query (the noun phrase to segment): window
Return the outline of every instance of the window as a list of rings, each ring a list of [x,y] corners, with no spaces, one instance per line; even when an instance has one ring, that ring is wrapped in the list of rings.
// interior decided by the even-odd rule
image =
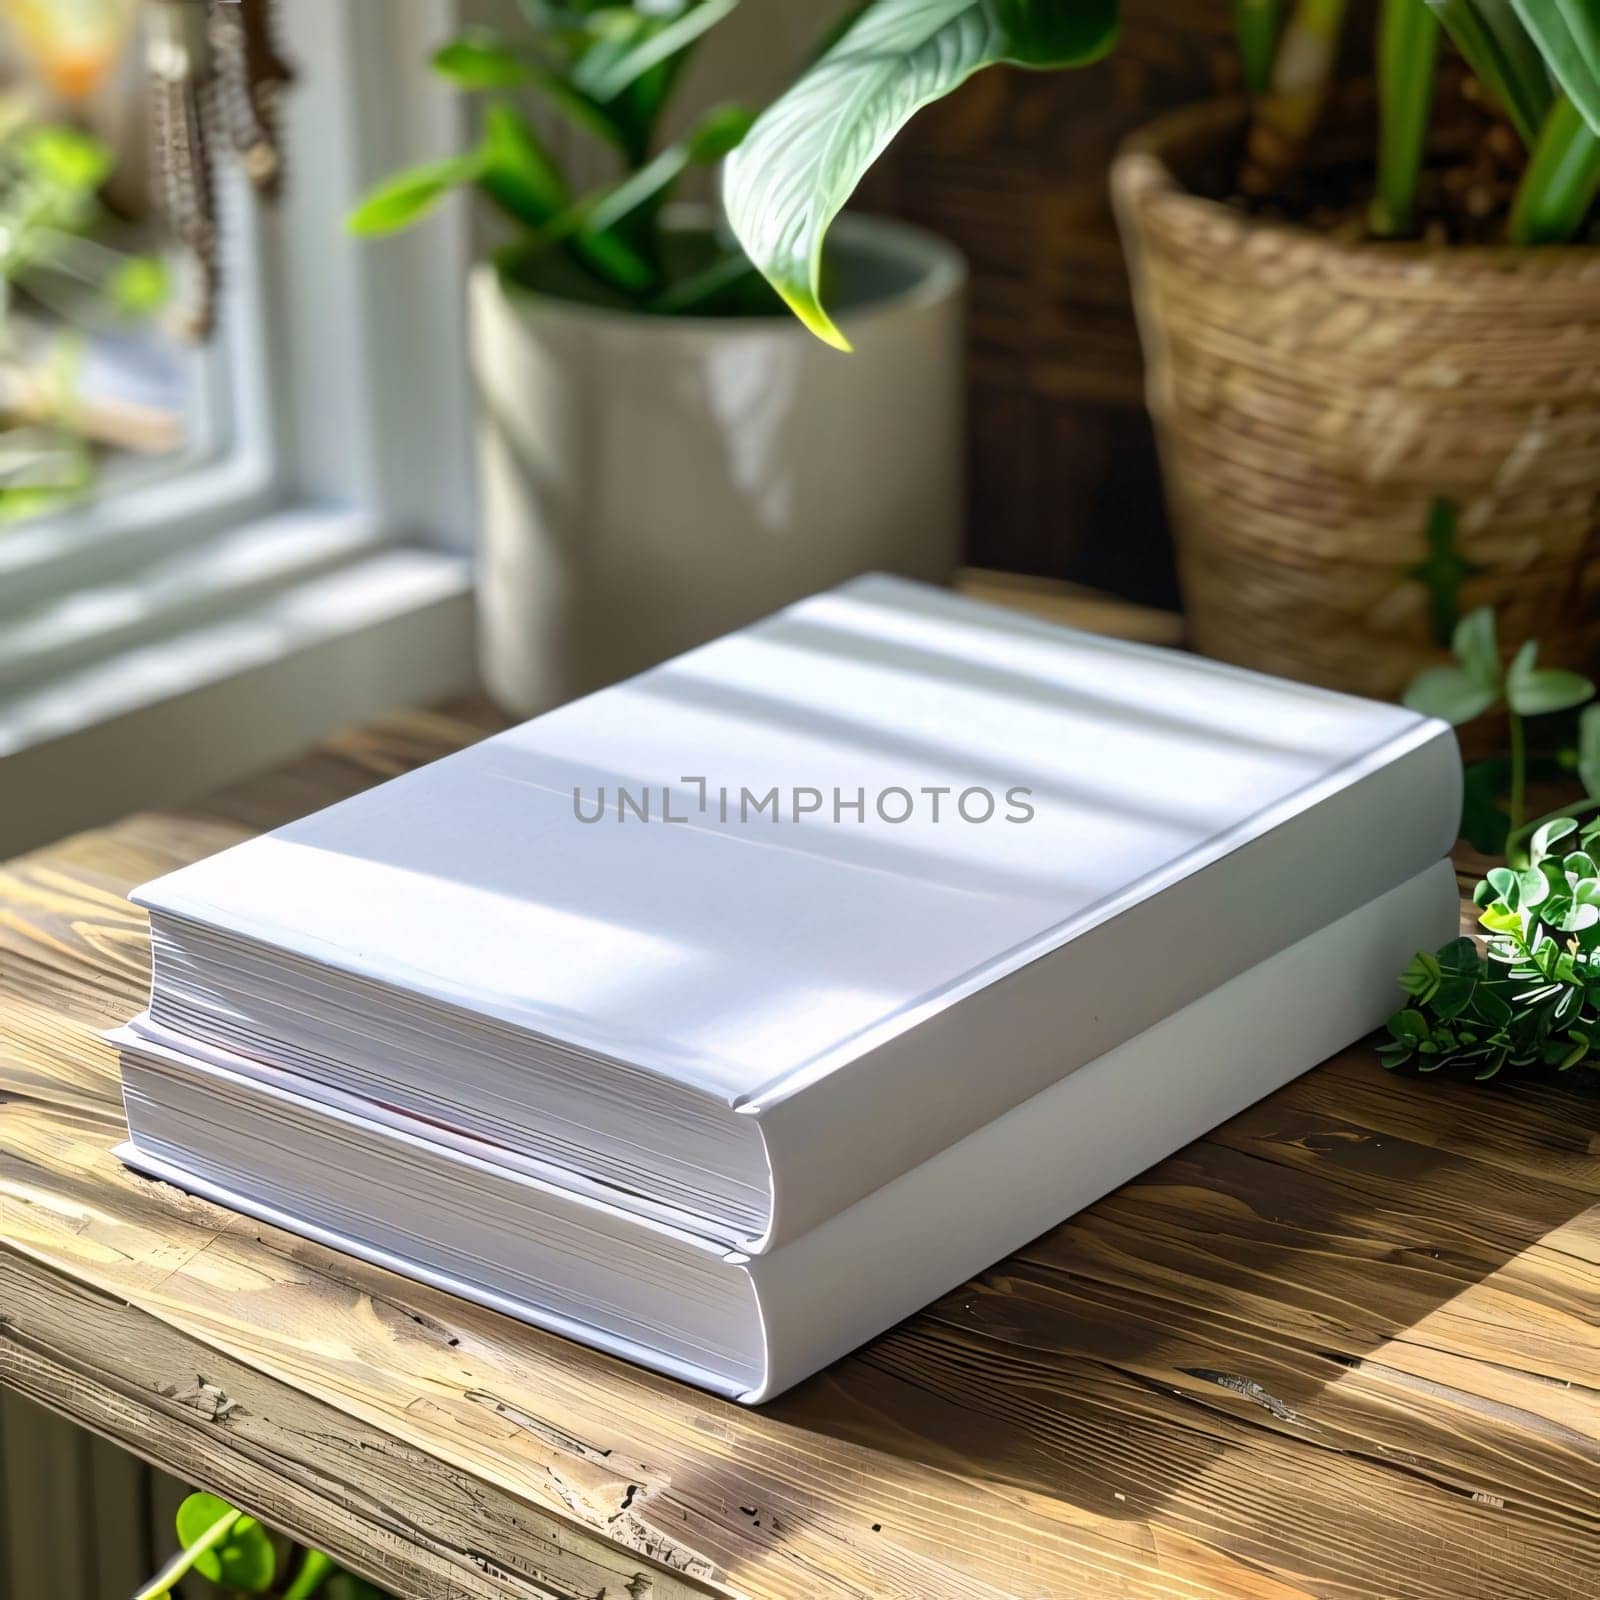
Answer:
[[[0,528],[0,851],[10,852],[67,829],[170,798],[176,774],[190,787],[222,780],[286,754],[338,723],[447,693],[469,682],[470,406],[464,355],[465,220],[456,214],[376,248],[349,239],[342,220],[357,194],[391,167],[457,147],[459,104],[426,73],[428,49],[455,24],[452,0],[286,0],[278,9],[280,45],[298,76],[284,103],[287,181],[276,206],[261,205],[240,173],[221,160],[223,298],[217,338],[204,349],[166,355],[165,396],[174,412],[170,449],[147,458],[108,459],[89,499]],[[120,356],[151,371],[163,357],[150,341]],[[33,0],[0,0],[11,13]]]

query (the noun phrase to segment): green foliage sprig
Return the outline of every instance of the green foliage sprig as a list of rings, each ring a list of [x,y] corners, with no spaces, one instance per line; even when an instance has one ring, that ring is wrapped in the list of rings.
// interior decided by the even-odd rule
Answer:
[[[383,1591],[337,1566],[329,1556],[317,1550],[304,1550],[298,1557],[280,1563],[277,1545],[260,1523],[213,1494],[197,1492],[185,1497],[174,1518],[181,1549],[137,1594],[133,1600],[168,1600],[177,1584],[191,1571],[235,1593],[275,1597],[279,1600],[392,1600]],[[287,1580],[281,1590],[274,1587],[281,1579]]]
[[[1583,826],[1572,816],[1559,816],[1540,825],[1533,834],[1527,867],[1495,867],[1475,889],[1474,900],[1487,933],[1482,949],[1474,938],[1459,937],[1432,955],[1419,952],[1399,979],[1415,1003],[1391,1016],[1379,1055],[1387,1068],[1410,1064],[1425,1072],[1457,1067],[1484,1081],[1509,1068],[1544,1067],[1564,1071],[1581,1066],[1600,1072],[1600,838],[1600,817]]]
[[[1527,825],[1525,814],[1529,756],[1525,719],[1572,710],[1594,699],[1596,687],[1586,676],[1565,669],[1539,666],[1537,641],[1525,641],[1507,666],[1502,660],[1493,608],[1480,607],[1459,620],[1450,641],[1455,663],[1426,669],[1409,684],[1403,698],[1408,707],[1459,725],[1504,706],[1509,726],[1509,760],[1476,763],[1466,769],[1462,831],[1478,848],[1519,858]],[[1574,770],[1595,803],[1600,803],[1600,706],[1589,706],[1580,717],[1576,750],[1556,752],[1555,765]],[[1509,782],[1509,810],[1503,813],[1496,804],[1503,777]]]

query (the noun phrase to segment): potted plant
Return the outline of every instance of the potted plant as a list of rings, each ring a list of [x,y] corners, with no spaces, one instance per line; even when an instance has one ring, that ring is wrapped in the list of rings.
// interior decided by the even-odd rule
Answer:
[[[1470,604],[1496,604],[1511,637],[1539,635],[1559,657],[1593,668],[1600,650],[1600,387],[1600,255],[1585,242],[1600,169],[1600,10],[1588,0],[1383,0],[1374,86],[1334,81],[1345,0],[1239,0],[1240,44],[1252,98],[1180,111],[1134,139],[1116,162],[1112,182],[1130,253],[1192,641],[1221,658],[1364,692],[1392,696],[1449,641],[1429,600],[1447,576]],[[748,251],[800,314],[826,336],[814,245],[861,172],[793,135],[800,124],[842,114],[859,126],[847,148],[873,158],[910,113],[992,60],[1051,66],[1085,58],[1093,25],[1111,29],[1114,6],[876,0],[830,52],[759,120],[728,168],[728,210]]]
[[[528,715],[626,675],[808,593],[874,567],[943,581],[959,559],[963,464],[961,303],[965,267],[951,245],[889,219],[847,218],[830,248],[826,272],[858,360],[844,364],[798,328],[711,209],[670,203],[681,178],[734,149],[753,119],[741,106],[716,106],[671,142],[660,138],[662,116],[691,49],[737,0],[640,0],[635,4],[526,0],[527,30],[511,37],[475,28],[437,51],[434,68],[458,88],[484,97],[479,143],[467,153],[397,175],[371,194],[350,220],[355,233],[378,234],[415,222],[452,189],[471,188],[490,202],[506,238],[471,278],[470,314],[482,504],[481,653],[486,684],[501,703]],[[616,181],[581,192],[514,96],[523,94],[614,163]]]

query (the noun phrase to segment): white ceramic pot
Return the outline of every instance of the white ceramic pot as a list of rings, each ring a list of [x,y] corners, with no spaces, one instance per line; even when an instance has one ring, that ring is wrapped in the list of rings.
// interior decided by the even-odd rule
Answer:
[[[918,229],[879,218],[843,217],[832,231],[842,283],[857,286],[836,308],[854,355],[827,349],[791,318],[670,318],[632,314],[503,288],[492,267],[478,267],[472,283],[472,335],[481,481],[480,647],[485,684],[502,705],[528,716],[640,670],[805,595],[871,569],[946,581],[959,558],[963,517],[963,261],[952,246]]]

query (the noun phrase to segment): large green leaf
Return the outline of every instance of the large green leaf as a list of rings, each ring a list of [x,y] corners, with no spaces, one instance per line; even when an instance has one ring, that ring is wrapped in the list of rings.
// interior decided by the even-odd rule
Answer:
[[[1426,0],[1479,82],[1498,100],[1511,119],[1526,146],[1533,147],[1553,101],[1554,91],[1543,59],[1513,9],[1513,0]],[[1551,0],[1538,0],[1539,5],[1548,5]]]
[[[1511,0],[1521,21],[1537,45],[1547,66],[1572,102],[1581,111],[1590,128],[1600,135],[1600,0]]]
[[[814,334],[840,349],[850,348],[819,300],[821,254],[826,231],[867,170],[917,110],[946,95],[981,68],[1000,63],[1037,68],[1065,67],[1096,59],[1109,49],[1117,32],[1117,0],[876,0],[814,65],[762,115],[727,165],[724,190],[729,219],[750,258]]]

